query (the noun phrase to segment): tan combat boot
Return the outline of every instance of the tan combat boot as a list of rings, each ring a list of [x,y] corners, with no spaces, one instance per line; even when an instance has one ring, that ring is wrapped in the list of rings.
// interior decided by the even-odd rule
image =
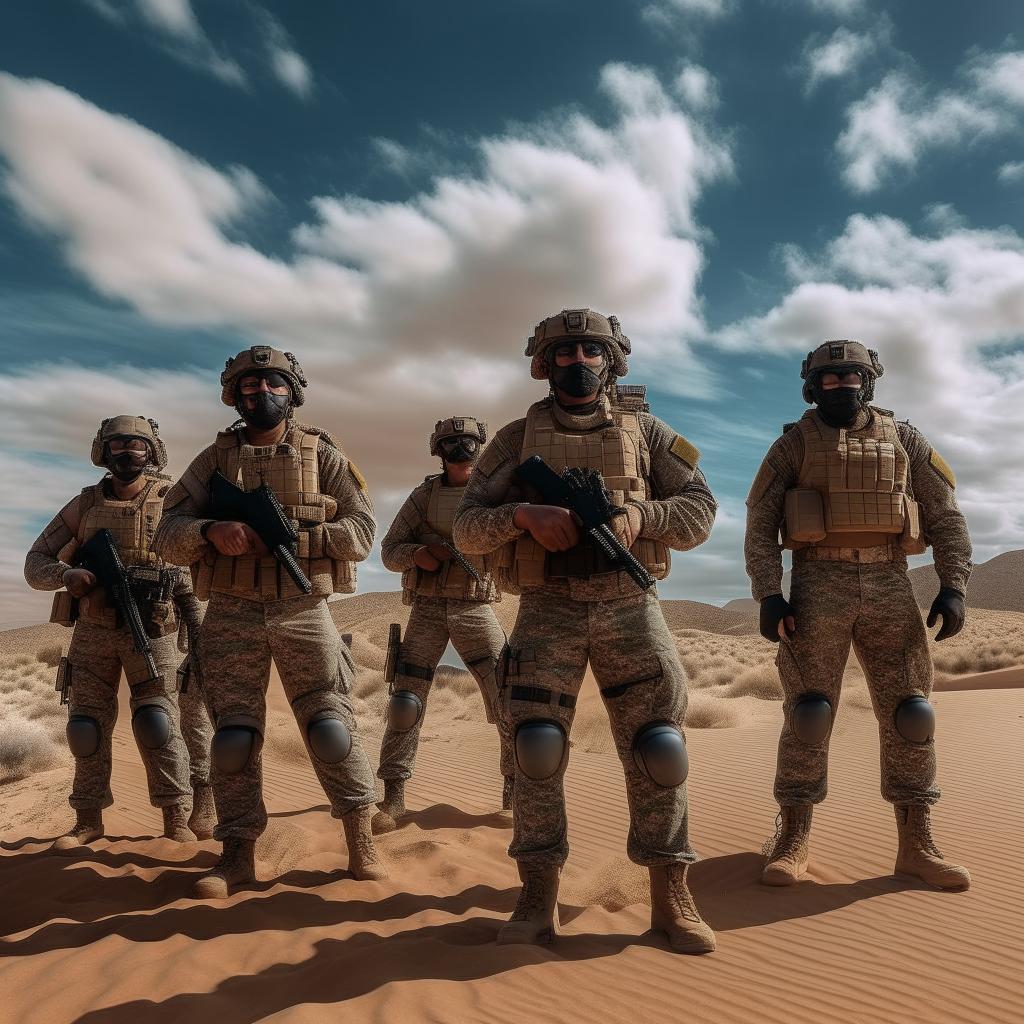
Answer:
[[[937,888],[965,890],[970,886],[971,879],[968,869],[945,860],[935,843],[931,831],[930,808],[926,805],[895,805],[899,844],[894,873],[918,878]]]
[[[222,899],[227,897],[232,889],[255,881],[254,853],[256,841],[229,837],[224,840],[222,854],[212,871],[199,879],[194,885],[192,890],[194,897],[201,899]]]
[[[713,931],[701,918],[686,881],[687,864],[673,863],[669,865],[650,867],[651,907],[651,928],[667,934],[672,950],[686,954],[701,954],[716,950],[716,939]]]
[[[371,828],[371,806],[363,806],[348,812],[341,817],[349,853],[349,870],[356,880],[383,880],[388,878],[389,874],[380,857],[373,842]]]
[[[192,810],[188,820],[188,826],[199,840],[211,839],[217,822],[217,816],[213,797],[212,788],[209,784],[198,784],[193,786],[193,801]]]
[[[161,807],[164,825],[163,837],[181,843],[194,841],[196,837],[188,827],[185,809],[184,805],[177,804]]]
[[[505,776],[503,784],[502,803],[501,813],[506,817],[511,818],[513,811],[514,776]]]
[[[374,834],[380,834],[394,831],[397,827],[398,821],[407,813],[405,805],[405,780],[399,779],[385,780],[384,786],[385,790],[384,800],[377,806],[381,809],[371,818],[371,829]]]
[[[806,873],[809,857],[808,844],[813,805],[781,806],[781,828],[768,855],[770,859],[763,870],[761,880],[764,885],[784,886],[793,884]]]
[[[57,838],[50,848],[57,851],[75,849],[103,837],[104,831],[101,809],[77,809],[76,814],[76,824],[68,833]]]
[[[515,909],[509,920],[500,929],[496,940],[498,944],[537,944],[550,942],[558,932],[559,922],[557,901],[560,867],[556,865],[544,866],[528,866],[519,864],[519,876],[523,883]]]

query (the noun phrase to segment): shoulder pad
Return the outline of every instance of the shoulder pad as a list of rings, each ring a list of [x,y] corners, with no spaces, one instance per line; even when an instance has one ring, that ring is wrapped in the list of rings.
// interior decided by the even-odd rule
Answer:
[[[894,411],[871,405],[870,407],[872,411],[883,416],[895,419],[895,415]]]
[[[646,385],[616,385],[613,403],[617,407],[637,412],[649,412],[650,408],[645,399]]]
[[[327,431],[317,426],[296,421],[292,421],[292,428],[297,430],[304,434],[316,436],[323,442],[331,447],[340,449],[340,445],[338,445]]]
[[[229,449],[238,447],[240,439],[240,428],[233,424],[232,426],[223,431],[219,432],[216,437],[216,448]]]
[[[784,435],[786,433],[798,425],[798,421],[794,421],[783,424],[782,430]]]
[[[428,474],[424,479],[423,484],[429,484],[440,477],[444,474],[438,473]]]

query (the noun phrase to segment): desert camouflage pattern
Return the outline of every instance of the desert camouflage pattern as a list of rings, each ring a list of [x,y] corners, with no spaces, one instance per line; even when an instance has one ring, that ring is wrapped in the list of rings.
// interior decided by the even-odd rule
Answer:
[[[604,573],[588,578],[549,576],[546,571],[537,583],[523,588],[516,625],[509,639],[506,664],[501,680],[501,704],[511,735],[521,723],[533,719],[555,720],[570,730],[576,700],[588,661],[602,690],[625,775],[631,818],[628,854],[636,863],[650,866],[695,860],[688,839],[687,787],[659,788],[635,766],[631,747],[638,728],[653,721],[669,721],[682,728],[687,699],[685,675],[653,589],[643,594],[625,572]],[[593,413],[574,416],[552,405],[560,430],[582,434],[604,428],[612,459],[624,459],[635,450],[647,455],[637,459],[638,481],[632,492],[646,496],[628,499],[642,513],[640,537],[675,550],[689,550],[708,538],[718,507],[697,465],[697,450],[661,421],[641,409],[636,410],[637,438],[627,440],[609,419],[609,404],[602,400]],[[513,525],[514,512],[526,496],[519,491],[513,474],[520,463],[527,431],[527,419],[520,419],[499,430],[474,469],[454,524],[454,542],[466,553],[486,554],[519,541],[525,534]],[[516,764],[514,794],[515,833],[509,853],[522,864],[564,864],[568,850],[562,769],[543,782],[528,778]]]
[[[578,601],[545,589],[531,589],[522,595],[516,625],[509,639],[507,666],[502,679],[501,701],[511,734],[524,722],[541,719],[558,721],[569,735],[580,688],[589,662],[602,695],[625,777],[630,819],[627,854],[633,862],[646,866],[693,862],[697,857],[689,842],[686,782],[674,788],[660,788],[638,769],[633,758],[633,740],[640,728],[651,721],[670,721],[682,731],[687,703],[686,677],[654,592],[602,601]],[[563,865],[569,853],[563,783],[568,756],[553,777],[540,781],[529,778],[516,765],[514,796],[514,834],[508,853],[522,865]]]
[[[506,720],[497,714],[497,670],[505,643],[505,635],[489,603],[418,596],[414,599],[400,649],[400,663],[418,669],[420,674],[397,671],[392,690],[407,690],[417,694],[425,707],[417,724],[406,732],[396,732],[388,727],[383,738],[378,776],[381,780],[408,779],[412,776],[422,726],[426,715],[433,674],[450,640],[475,680],[481,692],[488,722],[497,725],[500,751],[499,764],[502,776],[514,775],[514,760]]]
[[[249,491],[266,481],[274,490],[288,514],[299,527],[298,560],[318,596],[356,591],[356,561],[366,558],[373,540],[375,524],[365,481],[356,467],[321,429],[291,422],[279,444],[259,447],[247,444],[241,426],[219,433],[216,442],[198,455],[166,497],[163,516],[153,542],[154,550],[171,563],[191,566],[197,595],[202,601],[217,593],[258,601],[270,601],[302,594],[273,556],[221,556],[201,535],[202,526],[210,522],[210,481],[218,469],[232,482]]]
[[[479,584],[454,560],[443,561],[438,571],[428,572],[415,565],[415,552],[424,545],[444,540],[451,541],[454,517],[465,491],[465,486],[450,486],[445,482],[443,473],[429,476],[407,498],[382,541],[381,548],[383,565],[390,570],[402,574],[403,603],[411,605],[417,595],[434,598],[450,598],[461,601],[498,601],[500,595],[483,557],[466,556],[485,582]]]
[[[310,755],[311,762],[331,805],[332,816],[339,818],[347,812],[375,801],[374,779],[358,733],[349,695],[355,666],[333,623],[324,598],[315,595],[268,602],[245,600],[226,593],[213,593],[201,628],[199,649],[204,671],[205,700],[215,728],[229,716],[243,716],[262,736],[265,732],[266,708],[265,697],[273,658],[303,739],[309,723],[319,712],[334,712],[352,734],[352,749],[344,760],[329,765]],[[218,819],[214,837],[222,841],[228,838],[255,840],[266,829],[267,813],[262,794],[262,756],[258,752],[240,772],[231,775],[212,767],[211,776]]]
[[[971,570],[971,544],[967,525],[955,497],[955,481],[945,463],[921,432],[907,422],[896,421],[897,440],[907,457],[906,493],[919,505],[925,538],[931,547],[940,584],[965,594]],[[804,440],[802,430],[786,429],[769,449],[754,480],[747,498],[747,525],[745,537],[745,559],[753,596],[757,600],[782,592],[782,546],[779,535],[783,523],[786,491],[797,486],[804,461]],[[894,536],[881,555],[875,552],[869,556],[906,567],[906,554]],[[869,427],[876,412],[870,408],[861,413],[847,433],[856,433]],[[835,557],[861,561],[864,549],[844,545],[836,550]],[[799,557],[832,560],[804,549]]]
[[[863,668],[880,727],[882,797],[895,803],[932,804],[938,797],[934,740],[918,745],[905,740],[895,729],[895,709],[907,696],[929,696],[932,682],[932,665],[923,623],[907,574],[907,558],[897,534],[882,537],[883,543],[864,548],[840,534],[834,546],[815,543],[794,551],[791,600],[797,625],[795,636],[781,642],[777,662],[785,695],[785,721],[780,742],[775,795],[781,804],[812,804],[826,797],[828,738],[818,746],[803,746],[792,733],[792,712],[799,696],[810,693],[823,694],[837,711],[843,674],[851,643]],[[895,422],[896,440],[906,456],[906,493],[918,503],[926,541],[931,544],[940,585],[965,593],[971,570],[971,544],[966,522],[956,501],[952,474],[921,432],[906,422]],[[797,485],[806,464],[805,431],[788,428],[768,451],[747,497],[746,564],[755,600],[781,593],[783,571],[779,533],[783,523],[786,491]],[[868,406],[846,433],[849,438],[887,430],[888,414]]]
[[[594,412],[584,417],[565,412],[551,398],[536,403],[528,410],[518,464],[537,454],[558,473],[567,466],[600,470],[613,505],[620,506],[629,501],[645,501],[649,496],[647,485],[650,457],[639,422],[639,414],[647,408],[641,396],[627,397],[623,389],[616,389],[614,401],[603,392]],[[513,544],[502,546],[495,560],[495,573],[502,588],[511,592],[521,592],[524,587],[542,585],[546,577],[573,575],[566,555],[551,555],[529,535],[524,535]],[[642,536],[633,541],[631,552],[656,579],[666,578],[670,567],[669,549],[663,542]],[[558,562],[566,563],[559,572]]]
[[[865,673],[879,729],[882,798],[893,803],[934,804],[941,794],[936,784],[935,742],[913,743],[902,737],[895,727],[896,708],[910,696],[929,696],[932,686],[932,664],[923,622],[905,569],[890,562],[862,565],[852,561],[795,561],[790,599],[798,627],[793,637],[781,641],[776,661],[784,691],[784,723],[779,745],[774,795],[781,806],[819,803],[826,797],[829,737],[817,746],[803,745],[792,732],[792,712],[798,698],[809,693],[823,694],[836,712],[839,708],[842,680],[851,644]]]
[[[154,752],[139,745],[149,784],[151,800],[155,806],[178,804],[189,792],[189,777],[196,782],[208,781],[211,726],[199,692],[182,695],[180,707],[175,688],[177,662],[174,632],[178,625],[177,604],[194,600],[187,574],[167,569],[177,575],[168,601],[144,601],[139,608],[151,640],[159,679],[143,682],[147,673],[141,657],[134,651],[130,630],[118,621],[101,587],[79,599],[67,664],[71,677],[69,715],[86,714],[100,722],[101,746],[90,758],[77,759],[71,803],[75,808],[98,809],[110,805],[110,763],[112,730],[117,717],[117,691],[122,669],[131,689],[131,711],[143,704],[157,704],[167,710],[174,724],[168,745]],[[63,587],[63,576],[80,545],[102,528],[110,529],[125,566],[166,567],[149,548],[169,485],[163,477],[150,477],[140,494],[126,502],[112,497],[107,480],[86,488],[72,499],[43,530],[26,557],[25,578],[34,589],[53,590]],[[62,589],[57,595],[51,620],[71,626],[72,597]]]
[[[667,549],[686,551],[699,545],[709,536],[717,506],[697,463],[699,456],[697,449],[651,413],[640,410],[636,412],[641,455],[637,465],[645,496],[627,499],[640,512],[643,524],[637,541],[651,541],[651,548],[634,541],[632,553],[665,549],[667,570]],[[492,564],[514,564],[516,551],[536,551],[532,546],[520,548],[519,541],[533,539],[512,524],[516,508],[529,498],[517,485],[514,474],[522,459],[528,423],[526,417],[502,427],[488,445],[474,469],[456,517],[453,531],[454,543],[466,554],[489,554],[502,548]],[[498,583],[502,591],[517,593],[541,586],[581,601],[604,600],[635,595],[637,587],[626,572],[605,572],[586,578],[549,575],[550,558],[545,552],[543,575],[531,572],[528,583],[517,584],[514,574],[506,570]],[[574,416],[553,403],[547,407],[568,435],[574,426],[580,438],[603,427],[607,433],[609,460],[609,468],[620,467],[631,454],[633,442],[615,427],[610,400],[605,396],[591,415]],[[610,446],[613,439],[620,447],[618,451]]]
[[[76,624],[67,656],[66,670],[71,676],[69,715],[87,715],[99,724],[100,740],[98,749],[89,757],[75,759],[74,779],[69,802],[74,809],[101,809],[111,806],[112,736],[118,713],[117,692],[122,670],[129,686],[131,712],[144,705],[157,705],[167,712],[171,725],[169,741],[162,747],[152,750],[139,743],[138,748],[145,769],[151,804],[159,807],[191,803],[188,756],[178,723],[178,711],[173,689],[178,658],[174,636],[168,635],[151,641],[159,677],[147,681],[145,662],[134,650],[131,632],[127,627],[112,629],[82,621]]]

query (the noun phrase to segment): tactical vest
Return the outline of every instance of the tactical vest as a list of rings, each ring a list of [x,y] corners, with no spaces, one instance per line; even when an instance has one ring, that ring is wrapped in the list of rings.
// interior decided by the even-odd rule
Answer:
[[[79,522],[75,539],[78,548],[102,529],[110,531],[124,566],[153,570],[149,575],[155,582],[161,569],[168,574],[175,573],[149,548],[162,513],[164,497],[171,486],[168,480],[150,477],[145,487],[131,500],[121,500],[107,495],[107,484],[103,481],[83,489],[79,504]],[[148,633],[152,636],[160,636],[178,627],[169,592],[164,600],[143,600],[141,596],[154,590],[149,586],[141,586],[136,594]],[[77,601],[77,609],[70,621],[80,620],[110,628],[118,627],[116,609],[108,602],[106,591],[98,587]],[[69,624],[69,595],[63,593],[56,596],[51,620]]]
[[[908,456],[899,439],[893,414],[872,407],[872,417],[864,427],[853,430],[828,426],[814,410],[807,411],[795,427],[801,431],[804,451],[797,487],[786,492],[783,546],[795,550],[811,545],[830,548],[861,549],[890,545],[908,551],[921,550],[921,534],[918,507],[908,493]]]
[[[537,453],[557,473],[568,467],[600,470],[614,505],[623,505],[626,499],[647,500],[650,496],[650,454],[640,426],[639,413],[648,409],[642,387],[616,388],[614,399],[602,398],[604,414],[594,414],[594,425],[581,430],[560,422],[552,398],[532,404],[527,414],[524,438],[518,464]],[[630,577],[614,568],[588,540],[567,552],[549,552],[528,534],[502,547],[496,554],[495,573],[502,591],[517,592],[520,588],[541,586],[546,580],[619,575],[625,592],[629,592]],[[638,537],[629,550],[657,580],[667,577],[670,566],[670,549],[661,542]]]
[[[353,593],[356,588],[356,571],[354,562],[331,559],[326,552],[323,537],[316,527],[332,518],[337,510],[333,497],[320,493],[318,446],[322,441],[334,445],[327,436],[314,427],[302,427],[292,424],[277,445],[254,446],[244,442],[242,431],[230,429],[219,433],[216,440],[217,467],[228,480],[246,491],[256,490],[264,482],[272,489],[298,532],[296,555],[300,565],[313,587],[312,594],[327,596],[332,592]],[[206,553],[192,568],[195,592],[201,601],[215,592],[253,600],[275,600],[303,594],[274,556],[230,556],[219,553],[210,544]]]
[[[416,565],[402,573],[403,603],[411,604],[414,595],[486,602],[493,602],[501,598],[487,568],[485,559],[478,556],[465,556],[483,578],[484,584],[479,584],[454,560],[443,561],[439,570],[427,573]],[[430,485],[424,519],[417,532],[426,544],[431,534],[451,542],[454,517],[466,488],[443,485],[443,474],[426,478]]]

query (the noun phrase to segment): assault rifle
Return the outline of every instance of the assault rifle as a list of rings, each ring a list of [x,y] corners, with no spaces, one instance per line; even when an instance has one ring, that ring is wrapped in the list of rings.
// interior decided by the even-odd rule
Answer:
[[[518,478],[539,492],[544,503],[566,508],[573,512],[592,541],[617,568],[627,572],[642,590],[650,588],[656,581],[647,570],[621,543],[607,524],[617,510],[610,503],[600,471],[568,468],[558,475],[539,455],[533,455],[517,468]]]
[[[245,491],[233,484],[218,469],[211,479],[211,516],[221,521],[237,521],[245,523],[252,528],[302,592],[309,595],[312,591],[312,585],[295,558],[295,545],[298,539],[298,534],[273,491],[266,483],[252,491]]]
[[[112,535],[108,529],[101,529],[80,547],[72,566],[83,568],[93,573],[98,583],[106,592],[109,601],[115,607],[120,621],[128,626],[131,632],[135,651],[144,659],[149,679],[157,678],[159,674],[148,635],[145,630],[137,601],[133,592],[129,575],[121,559]]]

